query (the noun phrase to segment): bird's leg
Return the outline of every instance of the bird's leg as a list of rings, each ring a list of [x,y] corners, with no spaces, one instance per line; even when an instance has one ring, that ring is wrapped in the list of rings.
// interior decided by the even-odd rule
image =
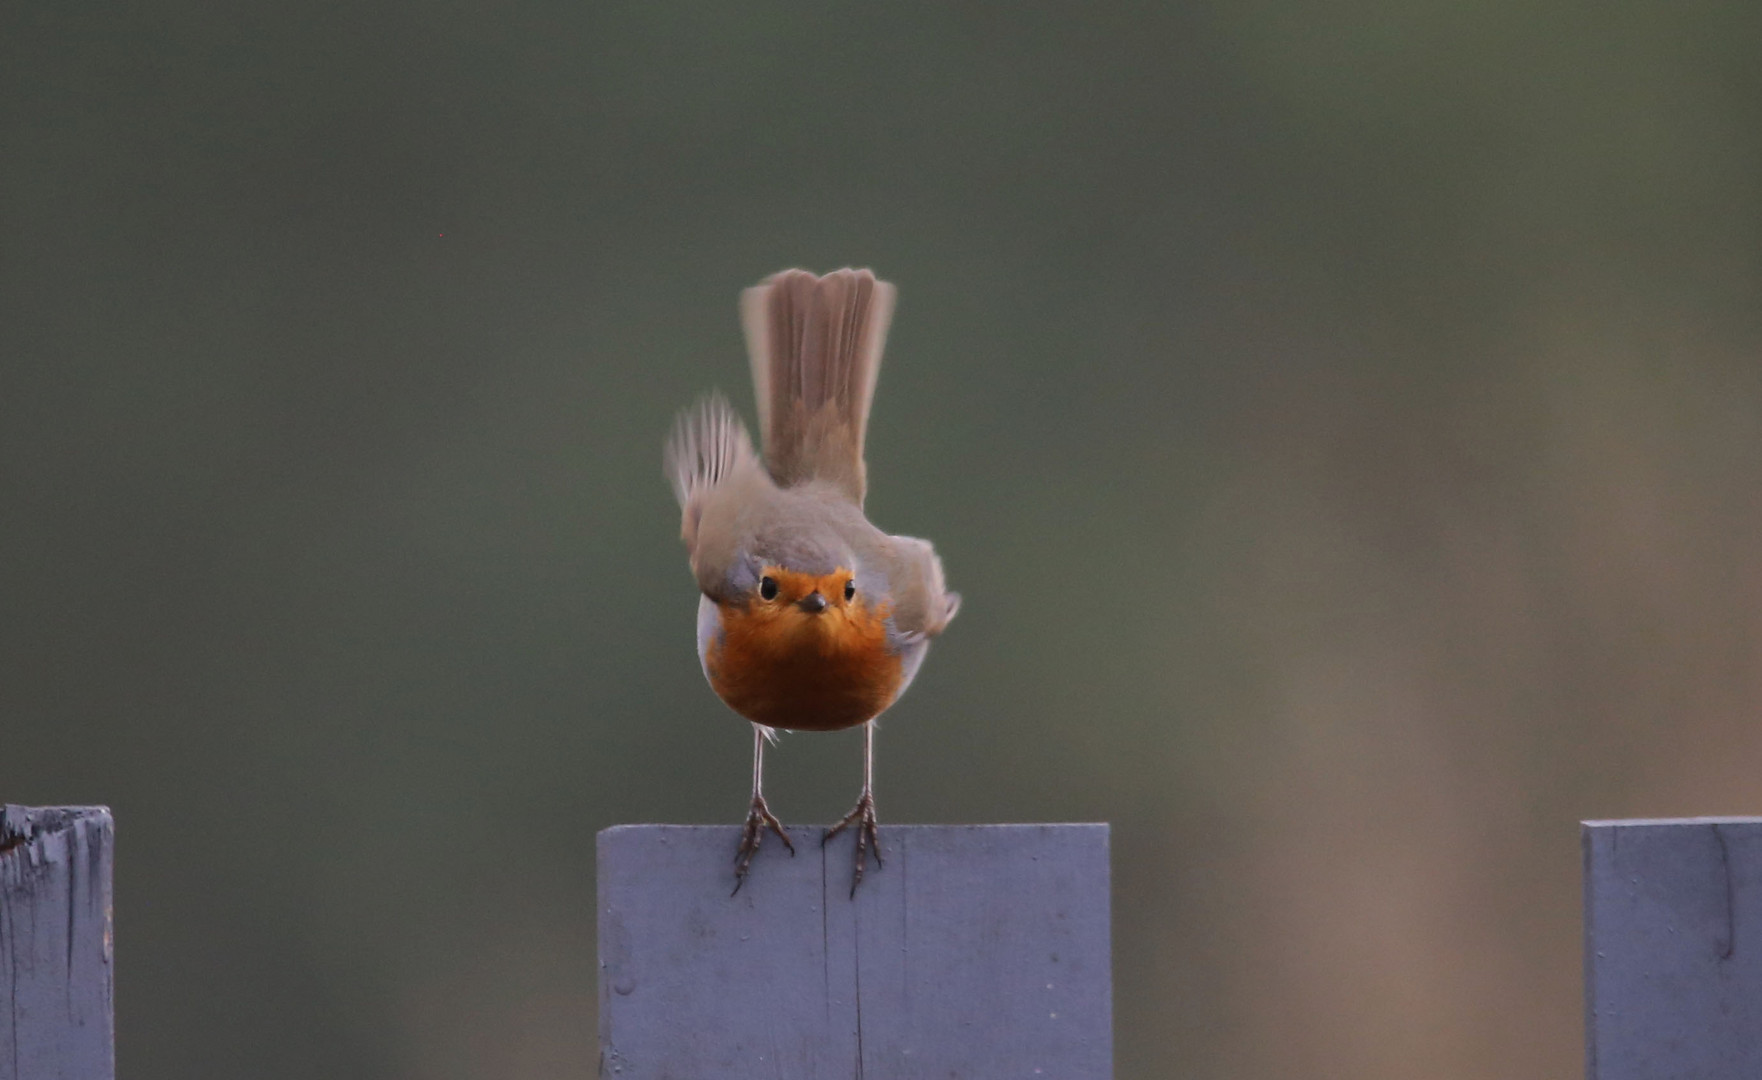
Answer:
[[[882,866],[873,793],[874,720],[865,723],[864,740],[864,779],[859,799],[851,811],[824,835],[822,845],[848,826],[857,824],[854,874],[850,894],[852,899],[864,876],[867,850],[872,847],[878,869]]]
[[[754,738],[752,800],[737,855],[736,884],[732,894],[738,893],[753,858],[759,848],[764,829],[768,828],[775,833],[793,857],[795,851],[792,842],[776,817],[771,814],[762,796],[762,768],[764,741],[763,733],[758,726],[753,725]]]

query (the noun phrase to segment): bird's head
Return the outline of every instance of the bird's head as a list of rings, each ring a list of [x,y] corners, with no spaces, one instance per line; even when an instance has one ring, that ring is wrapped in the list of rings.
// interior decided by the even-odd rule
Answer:
[[[809,617],[841,612],[856,600],[857,590],[856,575],[847,567],[836,567],[827,575],[793,570],[780,565],[762,566],[758,581],[754,584],[751,600],[755,604],[780,610],[792,608]]]
[[[787,640],[819,649],[836,649],[858,638],[865,640],[885,633],[882,628],[890,612],[880,575],[864,574],[845,559],[792,559],[776,555],[753,558],[743,571],[731,576],[729,593],[717,598],[719,603],[739,608],[743,619],[756,631],[763,626],[765,635],[782,646]]]

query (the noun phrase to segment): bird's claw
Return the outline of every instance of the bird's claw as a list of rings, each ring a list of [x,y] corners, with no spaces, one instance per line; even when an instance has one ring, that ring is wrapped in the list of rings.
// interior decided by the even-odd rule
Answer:
[[[852,810],[822,836],[822,846],[847,827],[857,823],[856,838],[855,863],[850,895],[852,899],[864,876],[867,851],[872,847],[877,868],[881,868],[883,864],[878,836],[878,828],[872,792],[865,790]]]
[[[768,829],[776,834],[793,858],[795,851],[790,838],[779,821],[769,810],[762,796],[754,795],[744,828],[741,842],[736,854],[736,883],[731,896],[739,892],[754,856],[759,849],[764,830]]]

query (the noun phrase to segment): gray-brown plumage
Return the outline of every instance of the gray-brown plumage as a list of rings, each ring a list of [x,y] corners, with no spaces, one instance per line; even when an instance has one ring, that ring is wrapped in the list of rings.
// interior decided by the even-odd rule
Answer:
[[[712,599],[735,599],[748,583],[741,566],[764,554],[791,555],[803,570],[844,554],[859,559],[865,572],[883,572],[899,631],[935,636],[953,616],[959,595],[947,593],[940,562],[928,541],[888,535],[870,524],[860,509],[865,492],[864,440],[895,290],[868,271],[846,269],[818,278],[802,270],[785,271],[744,292],[741,307],[749,347],[765,457],[761,465],[744,427],[725,399],[713,395],[681,418],[668,445],[667,470],[682,509],[682,532],[701,591]]]

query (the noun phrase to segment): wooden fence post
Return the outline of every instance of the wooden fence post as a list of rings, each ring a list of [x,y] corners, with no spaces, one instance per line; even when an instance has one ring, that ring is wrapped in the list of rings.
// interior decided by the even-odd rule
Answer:
[[[885,867],[871,866],[854,900],[849,897],[853,839],[843,834],[822,850],[819,830],[799,829],[794,859],[769,837],[738,895],[730,897],[738,827],[640,825],[610,828],[598,834],[601,1076],[630,1080],[715,1077],[719,1080],[827,1080],[834,1077],[1101,1080],[1112,1076],[1108,831],[1107,825],[887,826],[881,829]]]
[[[105,807],[29,808],[7,805],[0,814],[0,1080],[110,1080],[114,1077],[112,943],[112,818]]]
[[[1586,821],[1581,827],[1584,864],[1584,954],[1586,1009],[1587,1080],[1755,1080],[1762,1075],[1762,818],[1698,818],[1671,820]]]

